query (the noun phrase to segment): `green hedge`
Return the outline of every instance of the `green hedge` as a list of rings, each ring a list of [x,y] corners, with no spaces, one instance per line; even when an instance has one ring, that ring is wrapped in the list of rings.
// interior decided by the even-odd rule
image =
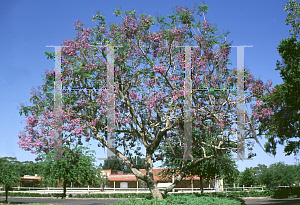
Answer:
[[[53,193],[52,196],[55,197],[66,197],[66,195],[62,193]]]
[[[115,203],[115,205],[150,205],[155,204],[159,205],[180,204],[187,204],[191,205],[206,204],[227,205],[241,205],[245,204],[244,200],[240,199],[240,200],[223,197],[203,196],[196,196],[195,194],[189,195],[177,195],[173,194],[175,195],[171,195],[164,199],[157,201],[159,200],[151,199],[138,199],[140,200],[131,199],[128,201],[120,201]]]
[[[295,196],[300,197],[300,187],[292,187],[288,188],[280,188],[276,190],[274,194],[274,198],[286,198],[291,196]]]
[[[300,187],[294,187],[292,188],[288,188],[274,189],[262,191],[260,192],[252,190],[249,192],[245,191],[237,192],[226,192],[228,193],[223,192],[207,193],[203,194],[203,196],[224,197],[230,197],[234,198],[241,197],[268,197],[283,198],[295,195],[296,196],[300,197]],[[152,199],[152,194],[150,193],[110,193],[112,194],[104,193],[99,193],[97,194],[69,194],[69,197],[84,198],[141,198]],[[24,192],[9,192],[8,195],[11,196],[34,197],[60,197],[61,193],[55,194],[57,193],[49,194],[30,193]],[[180,193],[176,192],[171,194],[171,195],[182,196],[188,196],[192,194],[190,193]],[[5,192],[1,193],[0,192],[0,196],[5,196]]]
[[[232,198],[241,197],[273,197],[275,192],[275,190],[267,190],[259,192],[254,190],[252,190],[248,192],[247,191],[235,192],[230,192],[224,193],[226,192],[219,192],[207,193],[201,194],[204,196],[222,197],[234,197]],[[175,195],[179,195],[184,196],[192,194],[190,193],[172,193]]]
[[[16,196],[31,197],[50,197],[53,195],[49,194],[44,194],[34,193],[18,192],[19,193],[15,192],[8,192],[8,196]],[[5,192],[1,193],[0,192],[0,196],[5,196]]]
[[[152,198],[152,194],[150,193],[114,193],[108,194],[103,193],[99,194],[75,194],[71,197],[84,198],[149,198],[147,199]],[[71,193],[69,196],[70,197]]]
[[[274,196],[275,190],[267,190],[259,192],[257,191],[252,190],[248,192],[247,191],[235,192],[228,192],[227,194],[228,196],[245,197],[272,197]]]

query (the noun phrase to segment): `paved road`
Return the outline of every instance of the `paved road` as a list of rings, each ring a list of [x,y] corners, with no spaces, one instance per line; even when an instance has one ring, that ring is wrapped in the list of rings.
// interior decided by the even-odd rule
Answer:
[[[246,197],[248,198],[243,198],[245,201],[246,205],[259,205],[263,204],[274,205],[299,205],[300,203],[300,198],[282,199],[274,199],[267,197],[256,197],[250,198],[252,197]]]
[[[98,199],[88,198],[75,198],[71,199],[69,198],[65,199],[46,197],[8,197],[8,201],[12,204],[34,203],[45,203],[58,204],[62,204],[85,205],[89,205],[108,204],[113,204],[118,201],[123,200],[129,200],[127,199],[116,199],[118,198],[112,199],[104,199],[96,198]],[[1,202],[2,204],[5,199],[5,197],[0,197],[0,204]]]

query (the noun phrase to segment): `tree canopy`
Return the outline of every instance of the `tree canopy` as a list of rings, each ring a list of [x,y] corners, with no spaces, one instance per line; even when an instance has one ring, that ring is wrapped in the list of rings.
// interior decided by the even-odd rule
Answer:
[[[114,170],[118,170],[123,171],[124,174],[127,174],[132,173],[131,169],[123,162],[125,161],[120,160],[116,157],[112,156],[105,160],[104,161],[103,165],[101,162],[99,166],[99,167],[104,170],[109,169]],[[145,169],[145,159],[138,156],[133,157],[129,157],[129,159],[133,165],[135,167],[138,169]]]
[[[8,193],[9,189],[14,186],[18,184],[17,183],[19,180],[19,164],[16,158],[14,157],[1,157],[0,160],[0,183],[2,187],[5,187],[5,194],[6,198],[5,199],[5,203],[7,203]]]
[[[73,147],[73,148],[65,146],[61,154],[61,159],[56,160],[56,153],[52,152],[42,155],[41,161],[42,160],[43,171],[40,176],[43,178],[43,182],[47,184],[57,183],[61,180],[63,180],[64,197],[66,194],[66,183],[81,183],[91,185],[102,185],[98,182],[103,182],[99,179],[103,175],[96,176],[96,170],[94,166],[93,162],[95,162],[95,157],[93,151],[89,151],[86,147],[78,146]]]
[[[246,168],[245,171],[240,173],[239,180],[239,184],[241,185],[245,185],[243,186],[249,187],[253,185],[254,185],[254,181],[255,181],[253,174],[249,168]]]
[[[283,162],[272,163],[268,168],[266,165],[262,164],[258,164],[257,167],[253,167],[247,168],[246,169],[245,171],[241,172],[240,179],[243,181],[239,181],[240,185],[244,185],[248,184],[247,181],[251,181],[252,183],[250,184],[254,185],[279,186],[300,186],[300,177],[299,173],[300,169],[300,165],[299,164],[291,165],[286,164]],[[243,175],[247,176],[245,180],[241,179]],[[253,177],[250,177],[249,171],[249,169],[252,174]],[[246,174],[244,173],[247,169],[247,173]]]
[[[282,39],[277,47],[278,52],[282,59],[282,61],[277,61],[275,69],[280,71],[280,75],[283,79],[283,83],[274,87],[270,95],[263,96],[262,101],[262,109],[266,109],[268,108],[273,110],[273,115],[260,119],[261,123],[259,129],[260,134],[265,134],[268,140],[265,145],[267,152],[276,155],[277,144],[286,145],[284,150],[287,155],[293,154],[291,153],[297,154],[300,148],[299,135],[300,121],[299,123],[300,111],[300,43],[299,39],[300,11],[300,3],[295,1],[289,1],[284,10],[288,12],[286,20],[285,19],[287,25],[291,23],[292,29],[289,30],[292,35],[288,38]]]

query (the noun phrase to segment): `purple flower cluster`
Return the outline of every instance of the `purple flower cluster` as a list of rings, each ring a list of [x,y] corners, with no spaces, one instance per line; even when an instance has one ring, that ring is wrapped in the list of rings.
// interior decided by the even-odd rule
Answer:
[[[133,99],[136,100],[140,99],[139,98],[138,94],[135,92],[130,92],[129,96]]]
[[[154,72],[158,72],[162,74],[167,71],[167,68],[164,66],[154,66],[153,69]]]

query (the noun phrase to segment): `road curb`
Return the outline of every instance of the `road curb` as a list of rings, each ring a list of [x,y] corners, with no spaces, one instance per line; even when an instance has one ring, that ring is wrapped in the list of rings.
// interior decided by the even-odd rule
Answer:
[[[115,199],[121,200],[132,199],[130,198],[91,198],[93,197],[88,198],[84,198],[68,197],[64,198],[67,199],[73,199],[78,200],[76,199],[80,200],[93,199],[104,199],[108,200]],[[58,197],[20,197],[8,196],[8,198],[27,198],[42,199],[60,199],[61,197],[56,198]],[[134,198],[137,199],[145,199],[143,198]],[[1,197],[5,198],[5,196],[0,196],[1,199]]]
[[[238,198],[247,199],[274,199],[271,197],[240,197]]]

